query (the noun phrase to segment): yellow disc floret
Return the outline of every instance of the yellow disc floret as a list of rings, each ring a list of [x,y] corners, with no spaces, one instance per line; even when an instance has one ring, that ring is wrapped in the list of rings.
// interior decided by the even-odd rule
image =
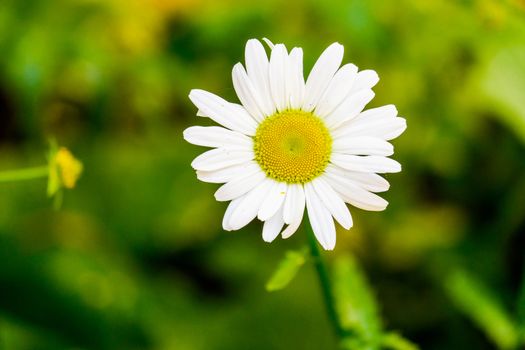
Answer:
[[[287,110],[275,114],[265,119],[258,127],[254,139],[254,145],[255,159],[269,177],[281,182],[292,183],[307,183],[322,173],[330,160],[332,139],[326,126],[320,118],[311,113],[298,110]]]

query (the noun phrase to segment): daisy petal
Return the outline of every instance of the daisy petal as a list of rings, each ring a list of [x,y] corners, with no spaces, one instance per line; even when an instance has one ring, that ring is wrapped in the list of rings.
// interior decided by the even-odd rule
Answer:
[[[358,172],[346,170],[332,164],[329,164],[326,169],[326,174],[338,176],[359,186],[368,191],[375,192],[383,192],[388,190],[390,186],[389,182],[379,175],[374,173],[370,173]]]
[[[261,107],[262,104],[261,99],[255,87],[249,78],[244,68],[241,63],[237,63],[233,68],[232,73],[232,77],[234,88],[240,101],[249,113],[256,121],[261,122],[264,118],[264,114]]]
[[[244,163],[253,160],[255,156],[252,150],[245,151],[235,150],[230,150],[219,148],[204,152],[194,159],[191,165],[195,170],[206,171],[212,171],[235,165]]]
[[[370,89],[374,87],[378,82],[379,78],[376,72],[372,70],[363,70],[358,73],[356,78],[355,83],[350,92],[351,94],[364,89]]]
[[[265,37],[265,38],[262,39],[268,46],[270,49],[273,49],[274,45],[275,46],[269,39]]]
[[[320,99],[323,95],[331,80],[341,64],[344,52],[344,47],[338,43],[333,43],[322,53],[312,69],[307,79],[305,90],[305,96],[302,109],[306,111],[312,111]]]
[[[260,208],[257,216],[259,220],[263,221],[267,220],[274,215],[281,206],[285,199],[286,195],[287,187],[286,183],[276,182],[274,186],[270,189],[267,196],[265,200],[262,204]]]
[[[268,71],[269,73],[269,61],[265,50],[262,44],[257,39],[249,39],[246,45],[245,54],[246,69],[248,77],[252,82],[256,90],[259,94],[261,104],[260,107],[264,115],[272,115],[275,111],[275,107],[272,98],[270,89]]]
[[[331,214],[318,197],[310,182],[304,185],[305,190],[306,204],[308,215],[312,229],[317,239],[325,250],[333,250],[336,242],[336,233],[335,226]]]
[[[346,137],[368,136],[381,138],[387,140],[391,140],[403,133],[407,126],[405,118],[396,117],[382,120],[366,119],[353,120],[339,130],[337,134]]]
[[[200,117],[207,117],[209,116],[205,115],[203,111],[199,109],[198,108],[196,115]]]
[[[288,227],[282,232],[282,238],[284,239],[289,238],[292,234],[296,232],[302,221],[304,213],[305,205],[305,195],[304,190],[302,185],[298,184],[289,185],[289,190],[283,209],[283,218],[285,223],[289,223]]]
[[[233,213],[239,206],[243,198],[242,196],[231,201],[228,206],[224,215],[222,223],[222,226],[225,231],[230,231],[235,230],[231,227],[230,223],[230,219]]]
[[[215,193],[214,195],[217,201],[228,201],[236,198],[246,193],[262,182],[267,176],[259,169],[255,171],[250,173],[244,173],[221,186]]]
[[[318,103],[315,109],[315,114],[321,117],[324,117],[328,115],[343,102],[352,89],[357,75],[358,68],[352,64],[346,64],[340,68],[334,76],[327,88],[323,96]]]
[[[331,158],[332,163],[345,169],[355,171],[362,172],[385,173],[395,173],[401,171],[401,165],[396,161],[389,158],[378,156],[359,156],[334,153]]]
[[[290,237],[296,232],[300,225],[302,220],[302,214],[301,216],[301,220],[294,222],[290,224],[282,231],[281,235],[283,239],[286,239]],[[303,210],[304,212],[304,207]]]
[[[331,113],[325,118],[327,126],[332,130],[339,126],[344,122],[352,119],[356,117],[373,98],[375,95],[372,90],[366,89],[368,90],[362,90],[348,97]]]
[[[283,210],[281,205],[276,213],[268,220],[264,222],[263,230],[262,235],[264,242],[272,242],[279,234],[284,225],[283,216]]]
[[[355,118],[345,123],[335,130],[333,132],[333,137],[338,138],[344,136],[367,136],[378,137],[387,140],[393,139],[400,135],[406,128],[406,120],[402,118],[396,118],[397,114],[397,108],[393,105],[388,105],[371,109],[362,112]]]
[[[325,177],[327,182],[341,195],[344,201],[354,206],[365,210],[374,211],[382,211],[387,207],[388,203],[387,201],[373,193],[369,192],[357,185],[353,181],[331,174],[327,173]]]
[[[199,110],[201,114],[206,116],[229,129],[240,132],[247,135],[254,136],[257,126],[258,126],[256,122],[242,107],[227,101],[209,92],[202,90],[195,89],[190,91],[189,98]]]
[[[305,88],[305,84],[303,72],[303,52],[301,48],[293,48],[290,53],[288,60],[287,77],[287,92],[289,96],[289,107],[292,109],[298,109],[302,106],[304,98]]]
[[[330,211],[331,214],[340,225],[347,230],[351,228],[353,224],[352,218],[350,213],[347,207],[344,202],[338,194],[320,177],[314,179],[311,183],[315,190],[317,195],[321,200],[326,208]]]
[[[241,133],[229,130],[228,129],[216,126],[205,127],[197,126],[186,128],[183,133],[184,139],[190,143],[201,146],[219,148],[245,150],[253,149],[253,143],[252,139]]]
[[[238,207],[233,210],[229,220],[229,225],[232,229],[237,230],[245,226],[253,220],[256,216],[260,206],[266,197],[268,189],[274,184],[270,179],[265,179],[265,180],[245,195],[241,197],[242,199]]]
[[[302,212],[304,211],[305,201],[305,197],[304,193],[303,186],[299,184],[288,184],[288,190],[285,201],[283,209],[283,218],[286,224],[290,224],[295,221],[300,221],[300,216],[302,219]]]
[[[371,120],[384,120],[396,117],[398,114],[397,108],[393,105],[385,105],[383,106],[374,108],[364,111],[357,116],[353,121],[357,121],[362,119]]]
[[[394,153],[394,148],[390,143],[382,139],[378,138],[363,136],[358,137],[347,137],[335,139],[333,142],[332,148],[334,152],[355,155],[368,155],[389,156]]]
[[[273,100],[278,111],[282,111],[287,108],[288,100],[287,102],[286,81],[286,68],[288,57],[287,50],[283,44],[276,44],[272,50],[270,60],[269,67],[270,89]]]
[[[211,183],[225,183],[230,181],[234,178],[240,174],[249,172],[252,173],[257,169],[261,169],[259,165],[253,161],[249,161],[241,164],[235,165],[217,170],[213,171],[204,171],[198,170],[196,171],[197,177],[200,181]]]

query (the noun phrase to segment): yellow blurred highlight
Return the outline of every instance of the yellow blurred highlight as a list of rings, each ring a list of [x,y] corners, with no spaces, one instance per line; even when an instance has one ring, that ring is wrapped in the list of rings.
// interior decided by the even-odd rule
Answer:
[[[432,207],[416,209],[404,214],[391,224],[390,228],[381,234],[380,246],[377,253],[389,268],[396,270],[410,269],[422,262],[424,257],[432,251],[446,248],[454,246],[463,237],[464,233],[465,219],[463,213],[457,208],[450,206],[434,206]]]
[[[104,30],[112,36],[117,44],[124,50],[129,53],[136,54],[143,54],[146,52],[155,51],[163,41],[168,22],[176,14],[185,11],[197,5],[201,1],[187,0],[134,0],[130,1],[122,0],[113,0],[109,1],[100,1],[109,11],[107,16],[101,18],[100,24],[104,26]]]

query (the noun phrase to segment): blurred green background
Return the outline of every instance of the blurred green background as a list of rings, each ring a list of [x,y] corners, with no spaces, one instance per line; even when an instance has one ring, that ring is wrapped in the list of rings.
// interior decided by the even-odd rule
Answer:
[[[371,213],[352,208],[355,225],[348,233],[339,228],[337,249],[326,256],[342,275],[349,266],[357,270],[358,284],[338,278],[356,327],[370,330],[367,317],[355,319],[363,305],[375,298],[378,320],[386,330],[397,331],[423,349],[519,349],[525,338],[525,290],[521,288],[525,246],[525,3],[520,0],[408,1],[322,1],[102,0],[1,0],[0,5],[0,171],[45,164],[49,137],[54,137],[83,161],[85,170],[75,190],[66,192],[61,210],[55,211],[45,193],[46,179],[0,184],[0,349],[336,349],[312,264],[306,264],[287,289],[269,294],[263,287],[287,249],[298,249],[306,242],[303,232],[269,245],[261,240],[261,223],[255,222],[239,232],[223,233],[220,222],[226,205],[212,199],[217,185],[199,183],[189,164],[203,149],[183,142],[182,129],[202,122],[186,95],[193,88],[203,88],[236,102],[231,80],[232,65],[243,60],[246,39],[263,37],[304,49],[306,73],[324,48],[336,40],[345,46],[345,62],[352,62],[362,69],[376,69],[381,79],[370,107],[393,103],[407,120],[408,129],[394,144],[404,172],[387,176],[392,189],[383,196],[391,203],[385,212]],[[360,283],[373,292],[360,300]]]

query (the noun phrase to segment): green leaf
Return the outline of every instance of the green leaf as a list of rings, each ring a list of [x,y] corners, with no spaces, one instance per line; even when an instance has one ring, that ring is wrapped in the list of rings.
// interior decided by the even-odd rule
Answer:
[[[342,341],[340,345],[341,348],[345,350],[378,350],[378,345],[376,344],[368,344],[365,340],[354,337],[347,337],[342,340]]]
[[[304,249],[299,251],[287,251],[284,257],[275,271],[269,280],[266,284],[266,290],[270,292],[277,291],[282,289],[286,287],[289,283],[296,275],[300,268],[304,264],[306,260],[305,256],[307,251]]]
[[[500,302],[479,279],[465,271],[460,269],[456,269],[447,276],[444,283],[445,289],[451,299],[458,309],[470,318],[478,327],[482,329],[493,342],[501,349],[512,349],[517,346],[519,337],[517,328],[511,318],[504,309]]]
[[[353,333],[359,341],[355,339],[345,339],[344,346],[348,349],[369,349],[377,349],[380,343],[382,335],[382,323],[378,313],[375,298],[367,282],[361,269],[355,259],[350,255],[342,255],[335,261],[333,281],[337,310],[343,327]]]
[[[384,335],[382,339],[381,344],[383,349],[398,350],[417,350],[420,348],[410,341],[404,338],[399,334],[395,332],[391,332]]]

